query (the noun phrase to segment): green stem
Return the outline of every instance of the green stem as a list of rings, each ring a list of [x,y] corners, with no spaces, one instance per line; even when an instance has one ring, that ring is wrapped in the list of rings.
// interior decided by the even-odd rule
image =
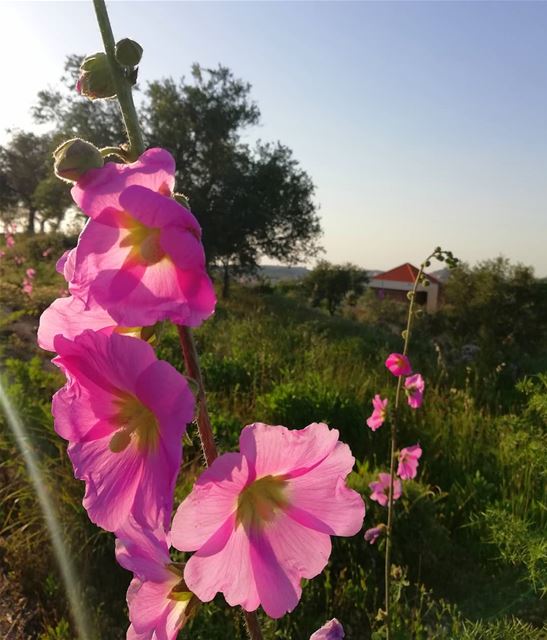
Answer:
[[[104,0],[93,0],[95,11],[105,50],[110,66],[115,88],[126,130],[128,135],[129,144],[128,161],[134,161],[144,152],[145,148],[141,130],[133,99],[131,84],[125,76],[121,67],[115,57],[115,42],[105,2]]]
[[[391,422],[390,457],[390,478],[388,508],[388,518],[386,534],[385,573],[384,571],[385,585],[386,640],[391,640],[391,557],[393,522],[394,518],[393,497],[395,474],[395,456],[397,448],[397,419],[402,387],[402,376],[399,376],[397,386],[394,405],[393,416]],[[417,289],[421,279],[425,265],[435,254],[433,253],[424,260],[416,277],[411,292],[406,327],[404,334],[404,340],[403,355],[407,355],[409,345],[414,308]]]
[[[141,130],[133,99],[131,87],[115,57],[115,42],[105,2],[104,0],[93,0],[94,6],[105,49],[110,65],[119,102],[128,136],[129,146],[126,161],[136,160],[144,150],[144,144]],[[207,407],[205,390],[197,351],[191,330],[187,327],[178,327],[180,340],[186,367],[189,376],[196,380],[198,387],[198,428],[206,462],[208,467],[218,455]],[[249,635],[251,640],[263,640],[262,634],[256,612],[249,612],[243,611]]]

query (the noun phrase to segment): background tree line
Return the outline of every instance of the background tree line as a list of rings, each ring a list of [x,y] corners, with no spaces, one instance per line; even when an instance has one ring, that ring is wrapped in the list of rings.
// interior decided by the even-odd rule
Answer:
[[[235,77],[231,70],[221,65],[213,69],[205,69],[194,63],[190,76],[177,82],[170,78],[149,83],[141,92],[140,113],[147,145],[164,147],[174,155],[177,167],[177,190],[184,192],[201,224],[206,252],[210,265],[223,267],[224,287],[227,292],[230,273],[254,271],[261,256],[285,263],[295,263],[317,255],[321,228],[314,200],[314,183],[295,159],[291,150],[280,142],[248,144],[241,138],[248,129],[260,122],[260,110],[251,97],[251,85]],[[73,89],[82,57],[73,55],[68,58],[60,87],[39,92],[33,115],[36,123],[51,125],[52,132],[42,135],[19,131],[13,133],[10,142],[0,150],[0,215],[4,223],[23,220],[28,234],[34,233],[38,224],[42,231],[48,221],[58,228],[71,202],[68,188],[53,177],[51,167],[51,151],[64,139],[80,136],[100,147],[111,146],[113,141],[124,142],[123,126],[116,102],[107,100],[91,101],[78,95]]]

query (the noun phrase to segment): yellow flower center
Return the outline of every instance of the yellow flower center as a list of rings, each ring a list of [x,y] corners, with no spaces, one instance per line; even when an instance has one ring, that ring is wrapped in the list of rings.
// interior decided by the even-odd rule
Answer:
[[[120,247],[131,247],[130,257],[148,265],[153,265],[161,261],[166,255],[160,244],[160,229],[147,226],[128,216],[127,226],[129,231],[128,235],[121,241]]]
[[[278,513],[286,508],[289,503],[287,496],[287,483],[283,476],[273,476],[269,475],[256,480],[243,490],[239,496],[238,500],[236,522],[247,528],[259,528],[274,519]]]
[[[136,443],[141,453],[155,450],[158,444],[159,434],[159,427],[155,416],[152,411],[145,406],[135,397],[131,395],[128,395],[117,401],[119,409],[115,419],[120,428],[113,436],[110,441],[109,446],[110,450],[115,453],[121,452],[130,444],[132,439],[136,439]]]

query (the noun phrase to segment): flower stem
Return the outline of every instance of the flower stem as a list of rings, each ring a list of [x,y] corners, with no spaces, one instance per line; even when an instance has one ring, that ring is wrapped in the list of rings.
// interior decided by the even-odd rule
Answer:
[[[115,42],[106,6],[105,0],[93,0],[94,7],[105,50],[109,63],[117,96],[128,137],[129,145],[128,160],[132,161],[137,159],[143,152],[145,148],[141,130],[133,99],[131,84],[125,76],[121,67],[115,57]]]
[[[392,539],[393,523],[394,517],[393,498],[395,474],[395,457],[397,446],[397,417],[401,394],[402,386],[402,376],[399,376],[396,391],[393,415],[391,422],[390,461],[390,477],[388,511],[388,518],[386,534],[385,575],[385,604],[386,626],[386,640],[391,640],[391,561]],[[408,350],[417,289],[421,279],[425,265],[435,254],[434,252],[424,260],[415,279],[410,295],[410,300],[407,318],[406,328],[403,334],[404,340],[403,355],[407,355]]]
[[[142,133],[133,99],[131,85],[125,76],[115,57],[115,42],[105,2],[104,0],[93,0],[96,15],[104,45],[111,69],[118,99],[129,141],[129,148],[126,161],[130,162],[137,159],[145,149]],[[208,467],[218,455],[207,408],[205,390],[197,351],[191,330],[187,327],[179,326],[178,330],[186,368],[189,376],[196,380],[198,387],[198,428],[206,462]],[[262,634],[256,612],[249,612],[243,611],[251,640],[263,640]]]

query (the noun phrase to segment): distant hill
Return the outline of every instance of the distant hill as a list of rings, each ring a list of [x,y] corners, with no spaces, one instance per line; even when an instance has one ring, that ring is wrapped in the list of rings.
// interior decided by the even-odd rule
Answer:
[[[310,271],[308,268],[300,266],[290,266],[292,267],[276,265],[263,265],[259,267],[258,272],[259,276],[267,278],[274,282],[278,281],[300,279],[305,277]]]

